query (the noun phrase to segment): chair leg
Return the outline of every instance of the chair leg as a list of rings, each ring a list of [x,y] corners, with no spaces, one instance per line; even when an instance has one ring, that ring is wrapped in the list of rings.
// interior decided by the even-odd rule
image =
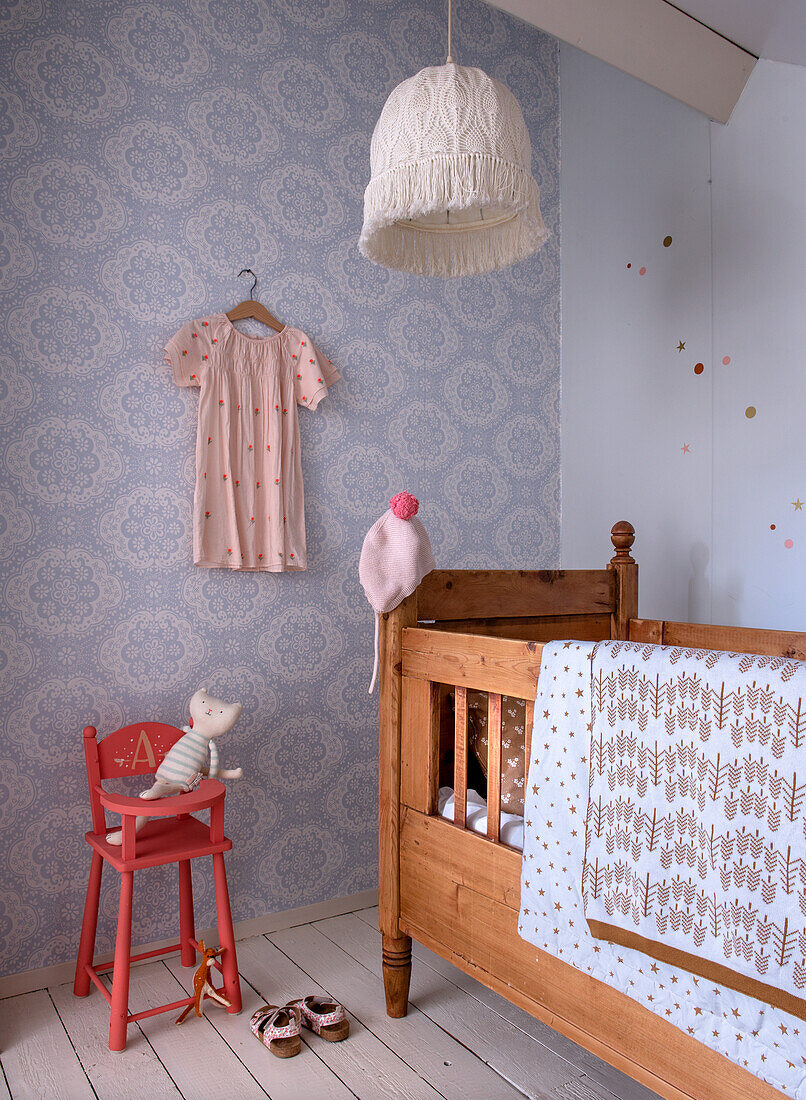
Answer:
[[[231,1013],[239,1013],[242,1008],[242,1003],[234,936],[223,853],[215,853],[213,857],[217,918],[220,942],[224,950],[221,960],[225,994],[231,1003],[227,1011]]]
[[[123,1051],[126,1047],[128,1016],[128,1001],[130,969],[133,880],[133,871],[123,871],[121,875],[118,921],[114,962],[109,1041],[109,1048],[113,1051]]]
[[[103,859],[99,852],[93,851],[85,904],[74,982],[74,996],[86,997],[90,991],[90,977],[86,969],[87,965],[92,965],[96,934],[103,863]]]
[[[195,925],[191,869],[190,860],[182,860],[178,862],[179,884],[181,965],[185,967],[193,966],[196,961],[196,949],[190,941],[195,939]]]

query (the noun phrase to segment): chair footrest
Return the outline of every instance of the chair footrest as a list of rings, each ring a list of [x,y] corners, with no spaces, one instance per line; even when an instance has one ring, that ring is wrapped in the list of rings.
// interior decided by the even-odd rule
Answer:
[[[85,969],[93,983],[100,991],[111,1006],[111,993],[101,980],[100,975],[106,972],[114,970],[114,960],[108,963],[97,966],[90,964],[85,964]],[[181,943],[176,943],[157,949],[132,955],[129,960],[129,964],[154,958],[173,952],[181,950]],[[194,939],[192,942],[197,951],[199,951],[198,945]],[[130,1023],[133,1018],[129,1017]]]
[[[195,996],[190,996],[172,1003],[165,1004],[133,1014],[128,1014],[126,1023],[130,1024],[146,1018],[166,1012],[187,1007],[195,1003]]]
[[[127,1022],[132,1023],[151,1016],[178,1009],[187,1007],[195,1004],[195,996],[189,996],[184,999],[151,1008],[138,1013],[128,1015]],[[226,991],[222,988],[214,991],[223,997],[226,997]],[[204,1000],[208,999],[209,995],[205,994]]]
[[[158,957],[162,955],[181,950],[183,946],[179,943],[175,943],[162,948],[136,954],[130,956],[130,964],[147,959]],[[114,969],[114,959],[108,963],[93,968],[96,973],[102,973]],[[194,947],[199,950],[198,945],[194,939],[193,941]]]
[[[87,964],[85,968],[91,980],[100,991],[110,1005],[111,1005],[111,993],[101,980],[95,968],[91,965]]]
[[[189,996],[183,999],[153,1007],[137,1013],[128,1013],[126,1017],[127,1025],[152,1016],[190,1006],[195,1004],[195,996]],[[107,1002],[111,1005],[112,996],[110,991],[103,983],[98,974],[98,970],[110,969],[111,965],[106,967],[96,968],[88,964],[85,969],[93,982],[103,995]],[[175,948],[170,947],[158,952],[152,952],[137,956],[132,956],[132,963],[138,958],[145,958],[164,953]],[[219,996],[226,998],[226,991],[223,987],[219,989],[213,988]],[[209,995],[205,994],[204,1000],[208,999]]]

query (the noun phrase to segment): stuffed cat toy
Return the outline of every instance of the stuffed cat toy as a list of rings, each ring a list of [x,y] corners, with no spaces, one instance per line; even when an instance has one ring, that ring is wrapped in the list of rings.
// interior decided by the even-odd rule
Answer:
[[[153,785],[146,791],[141,792],[140,797],[147,800],[162,798],[194,790],[205,774],[212,778],[239,779],[243,774],[241,768],[220,769],[218,751],[213,738],[229,731],[234,725],[243,710],[241,704],[224,702],[211,696],[205,687],[193,694],[190,703],[190,725],[182,727],[184,734],[167,753],[156,771]],[[117,845],[122,844],[122,828],[107,834],[107,842]],[[149,818],[136,816],[135,832],[139,831]]]

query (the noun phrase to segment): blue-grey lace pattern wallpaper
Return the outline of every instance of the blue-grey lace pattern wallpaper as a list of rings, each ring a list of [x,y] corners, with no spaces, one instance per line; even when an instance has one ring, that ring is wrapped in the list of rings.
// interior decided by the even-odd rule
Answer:
[[[0,627],[0,973],[11,973],[72,959],[75,953],[90,855],[82,834],[90,826],[80,730],[90,722],[104,732],[145,717],[183,724],[189,697],[199,685],[244,704],[243,717],[220,747],[225,765],[242,764],[246,777],[229,788],[227,819],[235,848],[228,861],[234,918],[245,919],[367,889],[376,883],[376,699],[366,695],[372,660],[372,616],[357,579],[362,536],[396,490],[415,492],[440,566],[555,567],[559,548],[559,187],[558,51],[554,41],[476,0],[456,3],[454,56],[508,83],[525,113],[550,241],[538,256],[499,275],[446,282],[409,277],[371,265],[356,252],[370,135],[387,93],[403,78],[445,57],[443,0],[174,0],[128,4],[119,0],[6,0],[0,7],[0,294],[0,585],[4,606]],[[231,307],[249,288],[234,275],[247,265],[260,275],[258,295],[278,316],[308,332],[344,374],[317,411],[300,410],[309,556],[307,573],[251,574],[193,568],[190,549],[197,391],[177,389],[161,353],[166,338],[188,319]],[[134,898],[137,941],[168,937],[176,927],[177,888],[171,868],[142,874]],[[97,946],[110,947],[117,905],[116,875],[106,875]],[[199,927],[214,915],[209,873],[195,873]]]

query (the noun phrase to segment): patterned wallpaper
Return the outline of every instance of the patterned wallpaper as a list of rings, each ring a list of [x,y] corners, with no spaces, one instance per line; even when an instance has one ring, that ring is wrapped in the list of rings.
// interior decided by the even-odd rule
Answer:
[[[371,130],[390,88],[422,66],[445,59],[442,0],[180,0],[126,5],[115,0],[11,0],[0,7],[0,146],[3,204],[0,214],[0,581],[4,603],[0,632],[0,879],[0,972],[10,973],[72,959],[75,953],[90,854],[81,835],[90,825],[80,731],[89,722],[104,732],[142,717],[184,723],[188,698],[199,685],[244,704],[243,717],[220,747],[224,765],[242,764],[246,778],[229,786],[228,830],[236,845],[227,865],[236,920],[368,889],[376,880],[376,699],[366,695],[372,660],[372,615],[357,581],[357,560],[363,534],[399,488],[417,493],[438,562],[444,566],[556,566],[559,540],[559,160],[557,47],[553,41],[475,0],[456,4],[454,53],[461,62],[480,65],[514,89],[530,127],[545,219],[555,236],[537,257],[497,276],[447,282],[403,276],[368,264],[356,251]],[[270,575],[197,569],[190,564],[196,393],[175,387],[160,348],[185,320],[232,306],[249,288],[234,276],[245,265],[260,274],[258,295],[278,316],[308,331],[345,376],[313,414],[300,410],[309,554],[307,573]],[[171,868],[142,875],[135,894],[136,938],[141,942],[174,933],[177,887]],[[117,903],[116,875],[107,874],[98,948],[110,946]],[[199,924],[212,920],[213,904],[209,872],[195,872]]]

